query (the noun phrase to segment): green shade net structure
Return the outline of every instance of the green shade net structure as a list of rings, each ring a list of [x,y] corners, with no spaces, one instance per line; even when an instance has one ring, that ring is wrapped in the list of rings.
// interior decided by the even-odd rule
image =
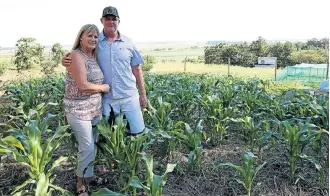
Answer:
[[[327,76],[327,64],[299,64],[292,66],[288,66],[281,70],[278,75],[277,80],[300,80],[306,82],[317,82],[325,80]]]

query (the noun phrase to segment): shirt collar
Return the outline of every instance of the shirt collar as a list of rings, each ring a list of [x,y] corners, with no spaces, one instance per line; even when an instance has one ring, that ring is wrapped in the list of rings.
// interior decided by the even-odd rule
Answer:
[[[102,30],[99,35],[99,41],[107,40],[106,39],[106,38],[104,34],[103,30]],[[119,31],[118,30],[118,34],[119,36],[117,40],[124,42],[125,38],[124,40],[124,35],[123,37]]]

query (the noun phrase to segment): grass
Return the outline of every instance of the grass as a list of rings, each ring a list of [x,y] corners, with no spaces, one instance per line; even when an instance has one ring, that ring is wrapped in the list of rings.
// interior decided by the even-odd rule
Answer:
[[[189,48],[187,49],[177,49],[161,51],[148,51],[142,52],[143,55],[147,55],[156,57],[159,60],[170,60],[181,61],[185,59],[186,57],[189,58],[197,59],[198,56],[203,56],[204,54],[204,50],[205,49],[201,48],[192,49],[194,48]]]
[[[1,75],[0,85],[14,80],[17,81],[22,81],[31,78],[43,77],[45,75],[40,71],[40,67],[36,66],[29,70],[25,70],[20,74],[18,74],[14,65],[10,65],[12,66],[7,67],[3,75]],[[273,79],[274,75],[274,68],[251,68],[235,66],[230,66],[230,73],[232,76],[245,77],[255,77],[266,79]],[[207,65],[199,63],[200,64],[186,63],[186,71],[194,73],[207,73],[218,74],[222,75],[227,76],[228,72],[228,68],[227,65]],[[176,62],[177,63],[157,63],[151,71],[153,73],[165,73],[184,72],[184,64]],[[282,81],[277,83],[284,88],[297,88],[301,89],[310,87],[304,85],[302,81]],[[55,68],[55,74],[61,73],[65,73],[66,69],[60,65]]]
[[[251,68],[235,66],[231,66],[230,69],[230,75],[237,76],[256,77],[268,79],[269,78],[273,78],[274,76],[274,69],[270,68]],[[199,73],[214,73],[226,75],[228,74],[228,66],[226,65],[211,65],[199,64],[187,63],[186,66],[186,71],[188,72]],[[176,72],[183,72],[184,70],[184,63],[157,63],[151,71],[152,72],[161,72],[165,73]]]

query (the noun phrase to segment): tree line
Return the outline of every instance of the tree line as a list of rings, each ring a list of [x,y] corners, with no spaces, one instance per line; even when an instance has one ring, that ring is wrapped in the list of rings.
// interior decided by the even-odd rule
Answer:
[[[53,73],[55,67],[57,67],[60,63],[62,58],[66,52],[60,44],[56,43],[52,46],[50,56],[48,57],[44,55],[44,46],[40,45],[35,38],[27,37],[18,40],[15,46],[16,46],[15,55],[14,53],[13,61],[19,73],[23,70],[27,70],[34,66],[41,66],[41,71],[48,75]]]
[[[44,55],[44,46],[40,45],[35,38],[30,37],[26,37],[18,40],[16,44],[16,48],[15,53],[13,58],[13,62],[18,72],[21,73],[21,71],[30,69],[33,66],[41,66],[41,71],[48,75],[54,73],[54,68],[58,66],[61,62],[62,57],[68,52],[64,50],[60,43],[55,43],[51,48],[50,56],[48,57]],[[156,59],[152,56],[143,56],[145,62],[142,66],[144,71],[150,71],[155,63]]]
[[[249,44],[246,42],[234,44],[221,43],[213,46],[209,46],[205,47],[204,52],[205,60],[205,64],[228,64],[228,58],[230,58],[230,64],[235,65],[248,67],[252,67],[257,63],[258,57],[277,57],[277,66],[288,66],[303,63],[313,63],[311,64],[327,63],[329,56],[329,39],[327,38],[318,39],[314,38],[309,40],[306,42],[290,42],[288,41],[284,43],[278,42],[274,44],[268,44],[264,38],[258,36],[257,40],[253,41]]]

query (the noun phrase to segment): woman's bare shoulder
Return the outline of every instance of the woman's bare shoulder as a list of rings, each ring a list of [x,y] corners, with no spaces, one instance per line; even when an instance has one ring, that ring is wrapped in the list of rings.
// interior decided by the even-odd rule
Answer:
[[[73,60],[73,58],[77,59],[81,60],[79,59],[83,59],[83,55],[78,51],[74,50],[71,52],[71,57]]]
[[[72,51],[71,53],[71,57],[72,61],[71,65],[68,70],[71,71],[73,71],[73,69],[76,70],[74,69],[79,69],[83,66],[80,66],[85,64],[85,60],[82,54],[78,51]]]

